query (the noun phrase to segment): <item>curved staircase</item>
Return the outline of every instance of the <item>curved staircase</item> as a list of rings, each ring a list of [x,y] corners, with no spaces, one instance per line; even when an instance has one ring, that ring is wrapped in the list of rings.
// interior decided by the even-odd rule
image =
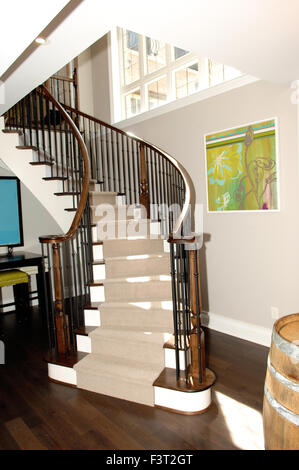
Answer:
[[[192,182],[184,168],[172,157],[153,145],[66,105],[59,104],[43,86],[26,97],[6,115],[6,137],[15,148],[16,139],[22,137],[21,148],[26,150],[29,160],[36,156],[33,166],[24,158],[20,178],[40,191],[40,183],[32,183],[24,168],[50,168],[48,175],[39,174],[40,180],[63,185],[43,199],[60,223],[66,234],[41,236],[42,252],[48,264],[50,284],[47,315],[49,343],[48,372],[51,379],[91,391],[151,406],[157,406],[180,413],[193,414],[204,412],[211,404],[211,388],[215,380],[213,372],[206,368],[204,338],[200,320],[201,306],[199,278],[199,251],[202,240],[188,229],[192,210],[189,202],[194,198]],[[17,159],[7,152],[7,163],[18,171]],[[72,205],[66,209],[60,201],[68,198]],[[59,200],[58,208],[52,207],[52,199]],[[71,214],[71,223],[66,217]]]

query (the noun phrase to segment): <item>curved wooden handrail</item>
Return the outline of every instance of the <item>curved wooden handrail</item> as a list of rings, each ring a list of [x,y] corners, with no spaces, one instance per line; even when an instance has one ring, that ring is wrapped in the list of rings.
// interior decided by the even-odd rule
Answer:
[[[71,118],[60,103],[55,99],[44,85],[40,86],[41,91],[53,104],[61,114],[64,120],[69,126],[77,141],[80,149],[83,162],[83,176],[82,189],[77,209],[73,220],[71,226],[66,234],[41,236],[39,239],[41,243],[61,243],[70,239],[73,238],[78,228],[85,209],[89,191],[89,161],[87,149],[80,132]]]
[[[85,113],[75,109],[67,105],[63,104],[63,107],[67,110],[75,114],[92,121],[109,129],[125,136],[128,137],[138,143],[144,145],[148,148],[158,153],[170,163],[175,169],[179,171],[184,182],[185,188],[185,198],[183,206],[180,214],[174,225],[171,236],[171,239],[181,238],[182,228],[188,214],[189,209],[191,200],[195,200],[195,196],[192,181],[189,175],[183,166],[173,157],[166,152],[154,145],[140,138],[122,130],[103,121]]]

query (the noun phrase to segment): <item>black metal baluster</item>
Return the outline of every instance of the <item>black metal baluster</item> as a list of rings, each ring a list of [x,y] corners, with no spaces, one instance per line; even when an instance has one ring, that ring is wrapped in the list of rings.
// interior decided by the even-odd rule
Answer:
[[[130,147],[129,145],[130,139],[127,135],[126,137],[126,141],[127,155],[127,162],[128,180],[128,200],[127,204],[129,204],[129,205],[133,203],[132,193],[132,189],[133,185],[131,183],[131,173],[130,154]]]
[[[69,324],[69,328],[67,327],[68,323],[67,319],[68,315],[66,313],[66,308],[64,290],[64,276],[61,258],[61,244],[58,244],[58,250],[59,268],[61,283],[61,292],[62,312],[63,321],[64,339],[66,347],[65,349],[66,353],[66,357],[67,357],[69,353],[68,346],[69,343],[68,338],[68,329],[71,330],[70,326]]]
[[[38,150],[38,161],[40,161],[40,153],[39,134],[38,118],[38,114],[37,101],[38,103],[37,96],[37,90],[35,89],[32,95],[33,103],[33,109],[34,121],[34,125],[36,140],[36,146]]]
[[[201,384],[203,379],[202,374],[202,368],[201,347],[201,325],[200,316],[199,295],[199,289],[198,291],[199,283],[198,281],[199,275],[197,264],[197,255],[198,251],[194,249],[194,257],[193,255],[194,263],[194,272],[195,282],[196,304],[196,321],[197,329],[198,345],[199,377],[199,381]]]
[[[131,147],[132,165],[132,170],[133,188],[132,187],[133,195],[133,203],[136,204],[137,202],[137,198],[136,179],[136,168],[135,155],[134,144],[134,140],[135,139],[131,138]]]
[[[175,263],[174,246],[171,242],[170,247],[170,264],[171,268],[172,288],[173,311],[174,336],[175,340],[175,346],[176,368],[176,376],[178,381],[180,374],[180,368],[179,347],[179,343],[178,320],[178,308],[176,290],[176,278],[177,272],[176,274]]]
[[[73,294],[73,285],[72,274],[71,259],[72,261],[71,254],[71,250],[70,241],[66,241],[64,245],[66,262],[66,276],[68,291],[68,300],[69,316],[70,326],[71,326],[70,330],[72,335],[72,339],[71,344],[72,344],[73,354],[76,350],[76,340],[74,330],[74,318],[73,301],[74,303]]]
[[[74,293],[75,291],[74,300],[74,309],[76,316],[76,323],[79,324],[79,313],[78,294],[77,276],[76,273],[77,270],[76,265],[76,257],[74,245],[74,240],[72,237],[71,242],[71,246],[72,266],[73,271],[74,287]]]
[[[90,163],[91,179],[93,179],[97,180],[97,171],[96,167],[97,163],[94,158],[94,154],[92,150],[92,141],[91,126],[91,122],[92,121],[88,120],[88,138],[87,138],[89,145],[89,151]],[[84,126],[85,131],[86,133],[85,124]]]
[[[111,187],[111,191],[116,191],[116,177],[115,158],[114,145],[113,134],[113,130],[110,130],[110,148],[111,150],[110,155],[112,166],[112,179],[113,183]]]
[[[94,149],[94,156],[96,163],[96,178],[97,184],[100,180],[100,169],[98,151],[98,143],[96,127],[96,123],[94,121],[93,123],[93,131]],[[91,154],[90,157],[91,158],[92,158]]]
[[[123,194],[127,197],[128,186],[127,181],[127,169],[125,156],[126,154],[126,148],[125,143],[124,134],[121,135],[122,143],[122,166],[123,184]]]
[[[55,359],[58,360],[58,346],[57,341],[56,320],[56,309],[54,305],[53,294],[53,276],[54,278],[53,269],[53,258],[50,252],[50,244],[47,244],[47,255],[48,261],[49,283],[49,291],[51,298],[50,302],[49,303],[51,311],[52,328],[53,338],[53,348],[55,352]],[[51,354],[52,356],[52,352],[51,350]]]
[[[186,302],[185,293],[185,280],[184,259],[184,249],[182,244],[179,254],[180,262],[181,273],[180,278],[181,294],[182,304],[183,326],[184,349],[185,365],[185,374],[186,384],[188,380],[188,369],[187,348],[187,324],[186,320],[187,316]]]
[[[116,143],[117,153],[118,171],[118,191],[117,191],[120,195],[122,192],[123,181],[122,178],[122,154],[120,142],[120,134],[118,133],[116,133]]]
[[[103,190],[107,189],[107,179],[108,181],[107,174],[107,169],[105,161],[104,148],[103,135],[103,131],[101,123],[99,126],[100,135],[101,151],[102,170],[102,176]]]
[[[42,146],[43,156],[42,160],[45,161],[46,146],[45,137],[44,117],[44,97],[41,91],[39,91],[39,103],[40,123],[41,136]]]
[[[50,311],[49,313],[49,297],[48,299],[49,293],[51,296],[51,292],[48,291],[48,285],[46,281],[46,276],[45,271],[46,273],[45,262],[45,249],[44,244],[41,244],[42,260],[42,275],[43,281],[44,299],[45,309],[48,338],[50,357],[52,360],[52,353],[53,339],[51,336]],[[48,264],[49,262],[49,257],[48,259]]]

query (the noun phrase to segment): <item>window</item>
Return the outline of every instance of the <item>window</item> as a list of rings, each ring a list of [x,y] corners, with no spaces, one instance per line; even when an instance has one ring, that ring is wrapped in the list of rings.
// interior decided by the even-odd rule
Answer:
[[[147,86],[148,94],[148,109],[152,109],[166,102],[167,100],[167,82],[166,77],[163,77],[151,83]]]
[[[125,95],[125,100],[126,118],[128,118],[140,113],[141,106],[140,105],[141,100],[140,93],[140,88],[139,88]]]
[[[175,72],[175,83],[176,99],[183,98],[181,97],[187,96],[199,90],[199,66],[198,61],[194,63]]]
[[[197,56],[189,51],[137,33],[126,29],[118,28],[117,36],[119,63],[119,81],[121,105],[121,119],[128,118],[170,102],[190,95],[241,75],[241,73],[237,70],[209,59]]]
[[[139,62],[139,39],[137,34],[133,32],[127,30],[123,30],[123,45],[122,49],[123,53],[123,58],[124,68],[123,66],[124,74],[124,83],[127,85],[139,79],[139,67],[140,69]]]

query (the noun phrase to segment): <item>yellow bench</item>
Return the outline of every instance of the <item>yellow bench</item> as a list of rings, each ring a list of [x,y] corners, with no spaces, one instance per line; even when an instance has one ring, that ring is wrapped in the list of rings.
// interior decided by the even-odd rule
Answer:
[[[22,271],[17,269],[9,270],[0,271],[0,288],[7,286],[13,286],[14,295],[14,299],[16,310],[17,321],[21,324],[24,319],[27,319],[29,312],[29,290],[28,283],[29,279],[28,274]]]

